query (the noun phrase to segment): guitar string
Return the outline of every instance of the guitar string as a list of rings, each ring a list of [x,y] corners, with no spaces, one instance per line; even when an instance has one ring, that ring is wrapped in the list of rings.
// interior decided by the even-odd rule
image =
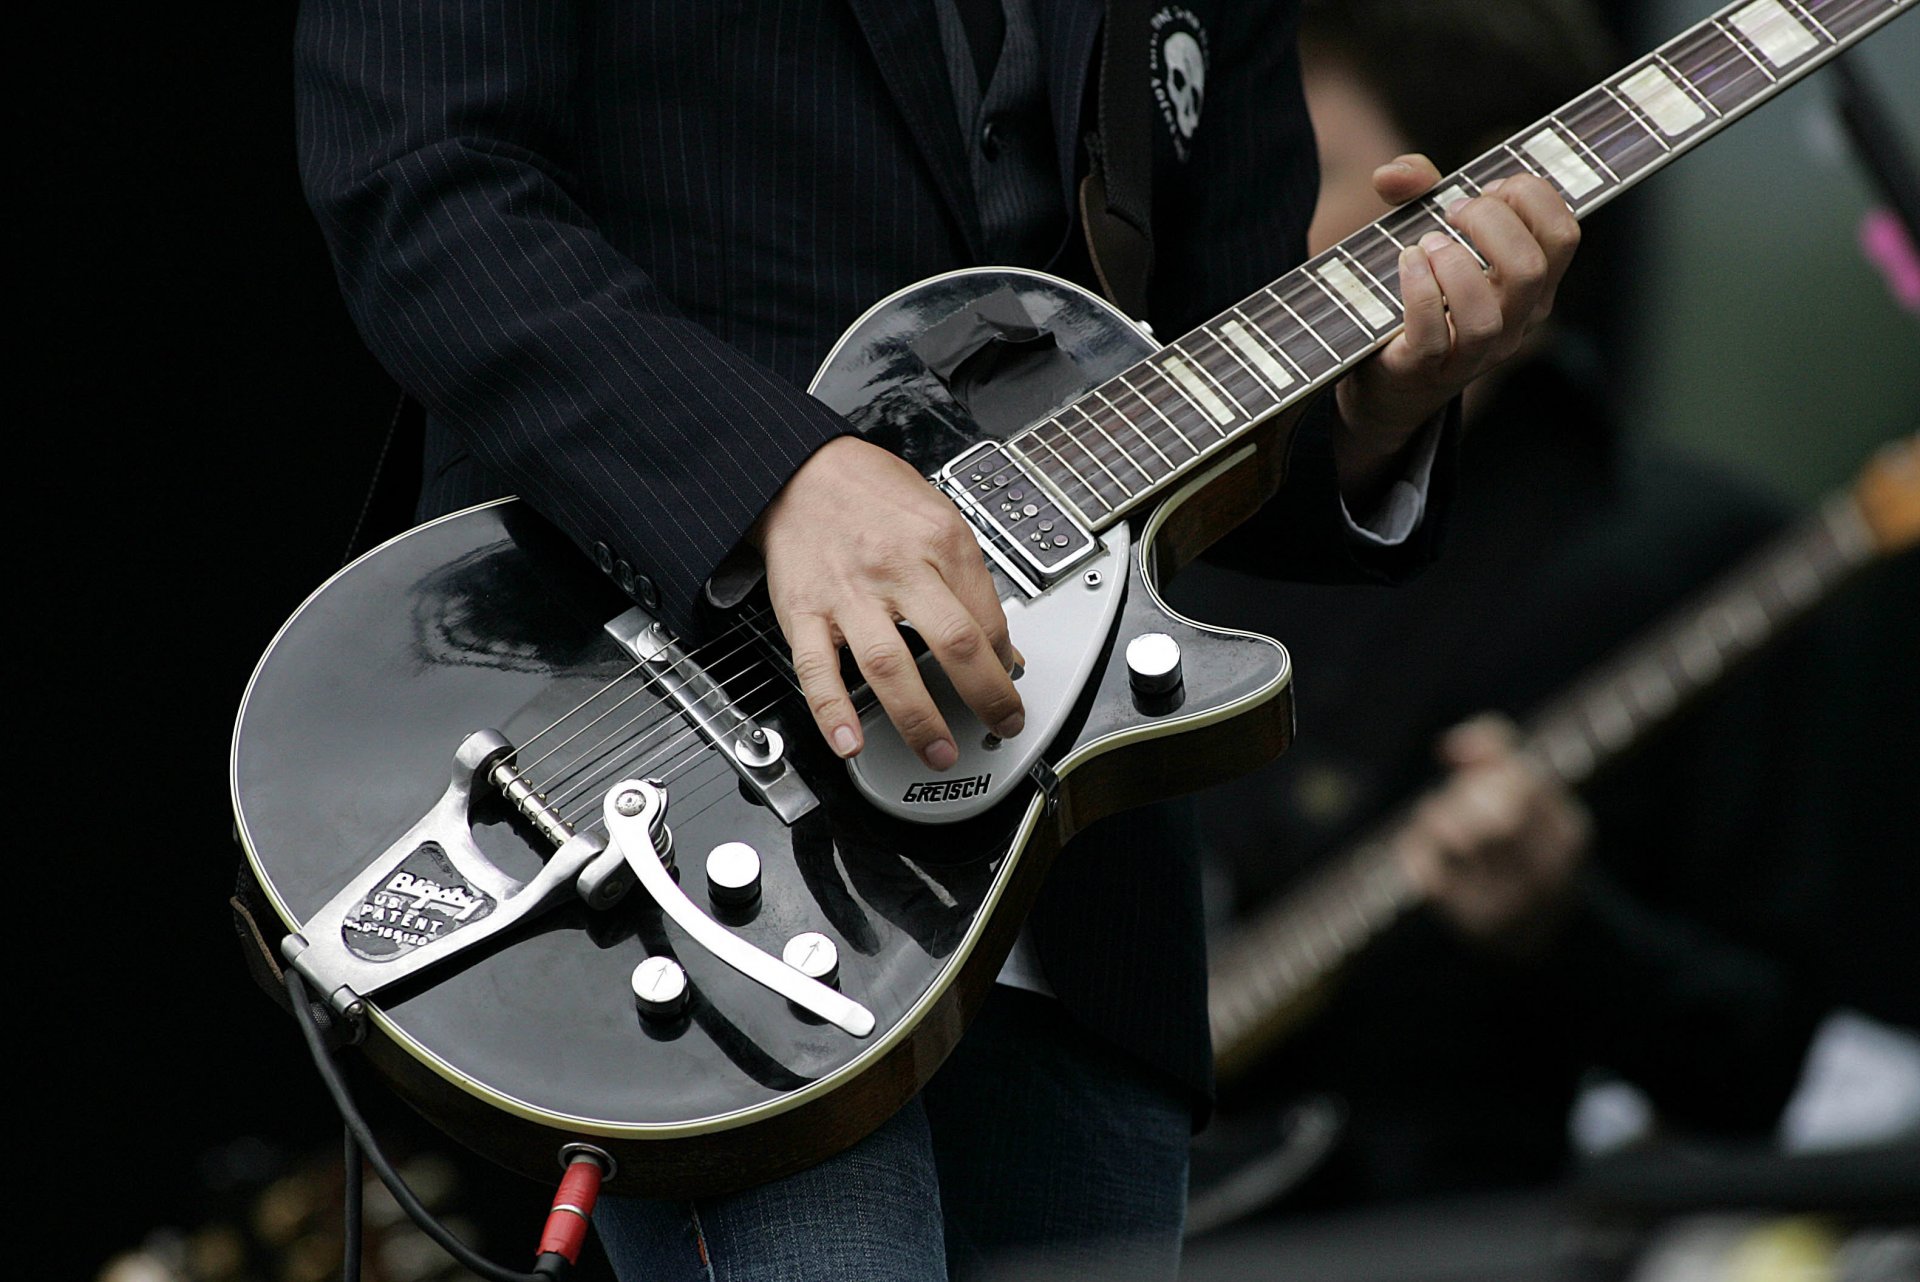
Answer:
[[[523,773],[545,762],[627,702],[652,688],[661,674],[716,670],[721,663],[753,645],[758,635],[753,626],[767,617],[765,611],[758,611],[734,624],[710,641],[663,667],[644,661],[636,664],[607,685],[602,687],[529,740],[528,744],[553,731],[567,720],[617,689],[637,673],[642,673],[638,687],[561,740],[538,758],[520,765]],[[679,711],[670,694],[659,694],[654,701],[637,711],[624,725],[629,725],[657,710],[666,709],[655,725]],[[708,655],[724,639],[746,632],[746,638],[722,655]],[[548,785],[544,782],[534,785],[536,791],[545,791]],[[565,774],[568,767],[562,767],[557,774]],[[516,754],[524,751],[527,745],[523,744]]]
[[[697,739],[684,746],[664,753],[658,752],[645,761],[624,767],[589,783],[585,791],[604,797],[604,790],[620,779],[641,775],[655,779],[664,787],[702,763],[718,758],[698,749],[709,747],[703,740]],[[604,813],[600,803],[580,808],[566,820],[576,833],[590,831],[604,823]],[[753,715],[764,716],[777,705],[778,699],[770,702]],[[686,758],[677,764],[663,769],[662,764],[677,758]],[[722,778],[732,777],[730,767],[716,777]],[[686,739],[689,735],[682,733],[674,742]],[[591,816],[598,816],[589,822],[584,822]]]
[[[1098,438],[1090,445],[1056,417],[1018,432],[1013,439],[1032,437],[1037,441],[1039,430],[1050,424],[1057,427],[1079,447],[1098,460],[1126,466],[1152,481],[1151,475],[1109,435],[1110,430],[1129,429],[1166,458],[1164,450],[1175,448],[1173,439],[1148,424],[1135,423],[1115,402],[1130,394],[1158,413],[1183,413],[1177,397],[1163,404],[1151,395],[1163,379],[1148,364],[1134,366],[1137,378],[1124,381],[1125,393],[1114,387],[1126,375],[1107,381],[1099,391],[1112,390],[1112,397],[1102,395],[1103,404],[1090,407],[1083,402],[1093,395],[1092,391],[1072,406],[1112,444],[1110,449]],[[1188,345],[1183,350],[1237,400],[1253,400],[1256,393],[1270,402],[1275,399],[1264,384],[1234,361],[1223,340],[1210,326],[1203,326],[1181,341]],[[684,661],[677,661],[666,670],[671,672],[700,660],[709,668],[752,645],[768,641],[769,631],[755,626],[766,619],[768,611],[757,608],[712,641],[688,654]],[[589,760],[602,755],[608,744],[645,737],[671,718],[673,708],[638,733],[624,735],[635,723],[670,703],[670,697],[659,697],[585,750],[535,788],[543,793],[578,770]],[[1288,287],[1285,276],[1267,291],[1298,306],[1293,309],[1302,323],[1319,329],[1344,314],[1310,278],[1296,280]],[[583,725],[566,735],[540,756],[520,764],[526,771],[548,760],[645,691],[652,678],[648,676],[636,690],[626,693]],[[650,666],[639,662],[615,680],[535,734],[517,749],[518,755],[606,695],[616,691],[621,683]],[[1631,129],[1647,134],[1645,126],[1623,109],[1612,112],[1615,129],[1602,131],[1591,138],[1560,122],[1596,155]],[[1278,300],[1240,311],[1265,332],[1267,322],[1276,318],[1286,307]],[[1368,263],[1368,257],[1350,243],[1358,239],[1359,233],[1342,242],[1345,252],[1386,287],[1389,273]],[[707,658],[707,654],[726,637],[745,632],[748,638],[719,657]],[[1503,156],[1498,148],[1480,159],[1490,160],[1496,169],[1520,169],[1524,166]],[[1212,355],[1226,357],[1219,374],[1200,359],[1210,347]],[[1385,240],[1397,239],[1383,229],[1384,218],[1368,227]],[[1439,216],[1430,206],[1417,209],[1417,217],[1439,220]],[[1096,411],[1104,407],[1113,421],[1110,427]],[[1490,179],[1483,168],[1481,179],[1468,178],[1477,186]],[[1266,335],[1276,348],[1285,351],[1285,346],[1270,334]],[[1201,453],[1183,436],[1180,441],[1193,453]],[[801,693],[799,685],[788,676],[787,684]],[[1223,439],[1229,434],[1215,426],[1214,432]],[[1470,163],[1463,172],[1473,170],[1481,161]],[[777,659],[774,667],[785,674]],[[1298,269],[1289,276],[1297,276],[1305,269]],[[1317,305],[1306,302],[1307,297],[1316,300]],[[1176,436],[1179,430],[1169,423]]]
[[[1185,443],[1176,425],[1171,436],[1151,420],[1137,424],[1113,403],[1131,394],[1170,419],[1189,414],[1178,391],[1164,404],[1146,394],[1169,381],[1150,361],[1142,361],[1088,392],[1065,409],[1006,438],[1018,447],[1025,439],[1067,461],[1038,435],[1047,426],[1056,426],[1066,439],[1107,468],[1108,477],[1123,491],[1123,503],[1137,496],[1110,470],[1116,465],[1149,477],[1149,487],[1157,481],[1116,443],[1109,444],[1097,409],[1104,408],[1156,450],[1176,449],[1176,438]],[[1261,291],[1285,299],[1317,343],[1326,341],[1319,331],[1336,321],[1353,322],[1301,266],[1283,276]],[[1177,341],[1196,363],[1204,350],[1223,359],[1221,373],[1206,365],[1205,372],[1240,401],[1255,396],[1279,404],[1263,382],[1240,365],[1209,321]],[[1595,94],[1605,94],[1605,80],[1547,117],[1605,163],[1605,153],[1629,134],[1653,137],[1652,131],[1629,111],[1601,99],[1609,114],[1591,136],[1560,119],[1561,114]],[[1397,215],[1408,214],[1436,221],[1436,229],[1460,237],[1428,197],[1387,215],[1341,241],[1336,247],[1367,270],[1398,305],[1398,270],[1373,263],[1353,244],[1371,230],[1389,241],[1398,241],[1382,226]],[[1457,173],[1478,189],[1494,179],[1532,170],[1505,150],[1512,141],[1475,158]],[[1288,309],[1279,300],[1246,306],[1255,295],[1235,309],[1261,329],[1261,334],[1303,374],[1308,366],[1266,326]],[[1102,433],[1089,440],[1059,420],[1070,409],[1082,413]],[[1097,483],[1090,478],[1080,482],[1104,506],[1114,509]],[[1201,414],[1197,419],[1223,440],[1232,434]],[[1623,186],[1629,179],[1615,177],[1610,185]],[[1336,359],[1342,365],[1354,357],[1344,354]],[[1088,406],[1088,400],[1104,400],[1108,404]],[[1198,454],[1220,442],[1211,440]]]
[[[1222,339],[1207,326],[1202,326],[1179,341],[1188,344],[1187,351],[1197,359],[1203,342],[1226,358],[1223,367],[1224,373],[1216,374],[1210,367],[1205,371],[1216,378],[1229,392],[1250,399],[1256,392],[1269,401],[1274,399],[1261,382],[1233,359]],[[1322,327],[1345,314],[1309,277],[1294,281],[1294,292],[1282,294],[1276,287],[1285,284],[1289,277],[1299,276],[1305,269],[1300,267],[1261,292],[1272,292],[1292,303],[1300,303],[1294,310],[1300,313],[1301,321],[1310,326]],[[1104,392],[1110,391],[1109,402],[1130,394],[1162,413],[1181,412],[1181,399],[1177,396],[1163,404],[1147,394],[1157,388],[1145,376],[1151,374],[1158,382],[1165,382],[1150,366],[1142,363],[1093,390]],[[1610,112],[1606,124],[1614,125],[1611,129],[1604,126],[1591,137],[1558,120],[1559,111],[1552,118],[1596,155],[1630,131],[1650,135],[1651,131],[1629,112],[1601,99]],[[1136,424],[1114,404],[1089,408],[1077,400],[1072,406],[1098,428],[1104,426],[1096,412],[1097,408],[1106,408],[1113,417],[1140,436],[1152,447],[1164,449],[1175,447],[1172,439],[1152,429],[1152,424]],[[1110,452],[1097,439],[1091,448],[1055,417],[1032,425],[1008,439],[1031,437],[1038,440],[1038,430],[1049,425],[1057,426],[1079,446],[1093,456],[1108,462],[1132,464],[1131,456],[1115,445]],[[1497,170],[1518,172],[1526,167],[1503,152],[1504,145],[1471,162],[1459,172],[1477,187],[1491,180],[1492,171],[1483,169],[1481,179],[1472,178],[1470,172],[1487,161]],[[1253,310],[1240,309],[1243,315],[1259,324],[1264,332],[1266,321],[1277,317],[1284,308],[1278,301],[1259,304]],[[1376,270],[1359,250],[1349,246],[1361,233],[1356,233],[1340,243],[1348,256],[1361,263],[1384,286],[1388,284],[1387,277],[1390,273],[1383,269]],[[755,613],[742,619],[707,645],[715,644],[730,633],[746,629],[766,618],[768,611],[756,608]],[[1394,213],[1416,212],[1423,217],[1445,224],[1429,202],[1404,207]],[[575,708],[528,740],[521,750],[542,737],[581,708]],[[1141,387],[1127,386],[1125,393],[1112,386],[1134,372],[1139,372]],[[1362,230],[1376,231],[1386,240],[1395,239],[1381,227],[1394,215],[1390,214]],[[522,763],[522,769],[529,769],[550,757],[557,748],[572,740],[570,736],[554,749],[534,761]],[[1570,102],[1568,108],[1593,94],[1605,92],[1599,85]],[[750,636],[746,644],[766,639],[767,633],[761,631]],[[637,664],[622,676],[628,677],[647,665]],[[1280,342],[1267,335],[1276,348],[1286,350]],[[1319,300],[1311,305],[1302,302],[1303,297]],[[693,659],[700,656],[701,650],[696,650],[687,657]],[[588,697],[589,704],[604,691]],[[1130,469],[1149,475],[1136,465]],[[738,652],[738,647],[723,658]],[[713,659],[705,661],[710,664],[720,661]],[[667,702],[662,698],[655,706]],[[1224,438],[1227,433],[1215,431]]]
[[[1287,275],[1296,277],[1290,292],[1282,292],[1282,287],[1286,286],[1287,276],[1268,288],[1277,297],[1275,302],[1262,304],[1251,310],[1239,309],[1242,315],[1255,322],[1272,345],[1298,364],[1298,360],[1281,342],[1266,331],[1266,322],[1277,318],[1280,312],[1288,310],[1279,299],[1302,305],[1293,309],[1299,322],[1315,330],[1345,316],[1343,309],[1329,297],[1315,306],[1304,304],[1303,296],[1319,298],[1324,290],[1300,269]],[[1175,412],[1184,415],[1177,390],[1174,398],[1163,405],[1147,393],[1156,389],[1155,382],[1165,382],[1164,376],[1143,361],[1124,374],[1102,384],[1098,391],[1111,391],[1112,396],[1104,406],[1119,422],[1139,436],[1153,449],[1172,448],[1174,440],[1163,436],[1156,441],[1156,433],[1147,426],[1135,423],[1111,401],[1129,393],[1161,413]],[[1187,346],[1183,349],[1192,360],[1200,364],[1203,343],[1211,346],[1214,355],[1227,357],[1219,373],[1201,363],[1204,373],[1213,379],[1236,400],[1250,399],[1256,392],[1264,399],[1278,403],[1264,383],[1234,360],[1223,339],[1211,329],[1209,322],[1181,340]],[[1096,459],[1109,463],[1123,464],[1149,478],[1149,485],[1155,483],[1149,473],[1138,465],[1137,461],[1114,441],[1110,452],[1105,451],[1099,439],[1090,444],[1060,422],[1057,415],[1025,429],[1008,439],[1016,441],[1032,437],[1037,443],[1039,430],[1050,425],[1057,427],[1077,446]],[[1620,109],[1612,114],[1619,126],[1610,132],[1603,132],[1592,138],[1574,130],[1563,121],[1556,121],[1596,156],[1630,130],[1651,134],[1641,122],[1629,112]],[[747,639],[717,659],[708,660],[708,664],[715,664],[757,643],[769,644],[771,631],[755,626],[766,618],[769,611],[757,609],[733,625],[724,636],[743,631],[747,632]],[[1500,170],[1523,171],[1528,168],[1516,158],[1511,160],[1498,154],[1500,148],[1471,163],[1462,171],[1463,177],[1483,161],[1491,161],[1493,169],[1482,169],[1480,179],[1468,178],[1477,187]],[[564,777],[618,737],[620,732],[645,716],[650,709],[643,710],[575,758],[574,762],[553,777],[556,781]],[[1385,288],[1390,288],[1388,274],[1397,281],[1397,266],[1390,274],[1377,269],[1356,249],[1347,247],[1349,242],[1359,237],[1357,233],[1341,243],[1344,252],[1360,264]],[[569,736],[530,765],[550,759],[553,754],[634,697],[639,690],[619,700],[615,705]],[[775,681],[783,679],[786,685],[797,692],[804,693],[798,683],[776,658],[770,665],[776,675],[762,680],[748,694],[756,693]],[[679,752],[673,747],[697,732],[690,727],[664,744],[657,747],[650,761],[670,760]],[[539,739],[618,684],[617,680],[589,698],[531,739],[529,743]],[[1097,408],[1077,402],[1071,407],[1083,415],[1105,437],[1108,432],[1093,411]],[[661,717],[636,735],[628,735],[623,742],[628,742],[637,737],[643,739],[671,717]],[[1388,240],[1395,239],[1381,227],[1382,219],[1362,230],[1371,230]],[[688,654],[686,662],[690,663],[704,651],[712,648],[713,642]],[[1223,440],[1231,434],[1217,424],[1208,424]],[[669,778],[691,767],[694,762],[686,762],[670,771]],[[628,678],[648,665],[637,664],[620,678]],[[1440,218],[1431,208],[1423,208],[1418,211],[1425,217]],[[1205,448],[1197,449],[1183,437],[1181,442],[1196,454],[1203,453]],[[1122,383],[1126,373],[1139,372],[1139,378]],[[1088,489],[1104,503],[1106,497],[1089,484]],[[754,716],[762,716],[778,705],[776,701]],[[669,701],[663,697],[651,707],[659,707]],[[1125,393],[1114,387],[1115,383],[1125,386]],[[871,699],[861,711],[873,707]],[[1092,397],[1092,390],[1081,401]],[[681,663],[677,662],[672,667],[678,668]],[[1256,408],[1255,414],[1265,411]],[[1135,381],[1142,386],[1132,386]],[[1128,499],[1134,496],[1128,491]]]
[[[645,773],[663,759],[669,759],[680,750],[677,746],[693,739],[706,742],[697,725],[686,724],[678,733],[663,743],[643,746],[638,751],[652,754],[620,768],[617,773],[622,777]],[[590,775],[584,784],[577,782],[549,799],[549,804],[557,808],[571,803],[585,791],[592,791],[596,785]],[[769,675],[741,696],[741,703],[762,691],[775,680]],[[633,741],[633,735],[614,746],[613,752],[617,752]],[[642,740],[661,723],[656,724],[639,736]],[[764,715],[773,705],[769,703],[768,708],[755,715]],[[600,753],[597,759],[604,759],[610,753]],[[587,754],[583,754],[580,763],[586,763]],[[591,769],[591,765],[583,765],[583,769]]]
[[[637,739],[644,739],[664,725],[670,724],[684,712],[677,704],[668,708],[664,714],[639,730],[628,733],[635,724],[647,716],[648,712],[668,701],[661,700],[625,721],[585,749],[533,788],[545,797],[562,781],[575,774],[589,759],[607,755],[601,750],[613,742],[627,743]],[[754,640],[765,635],[752,629],[751,624],[758,620],[745,620],[729,632],[747,629],[750,633],[748,639],[717,658],[710,660],[702,670],[710,675],[717,670],[719,662],[736,655],[754,644]],[[622,700],[568,738],[569,743],[617,709],[626,700]],[[637,692],[644,691],[652,678],[645,677]],[[749,697],[767,684],[764,680],[744,697]],[[730,702],[740,702],[744,700],[730,697]],[[692,663],[693,654],[689,654],[687,662]],[[682,730],[682,736],[690,731]]]
[[[580,795],[581,785],[565,789],[557,799],[549,796],[562,781],[576,777],[593,762],[604,759],[610,751],[646,738],[671,721],[682,711],[674,706],[638,731],[632,727],[669,700],[661,699],[641,710],[591,744],[532,788],[555,804],[563,805]],[[786,666],[783,650],[774,643],[779,631],[761,626],[772,614],[771,609],[756,606],[720,636],[745,635],[745,639],[717,657],[705,658],[703,667],[711,674],[718,664],[759,643],[773,652],[764,662],[772,673],[733,701],[743,702],[776,680],[804,699],[805,691]],[[525,767],[544,762],[647,689],[652,676],[644,676],[636,689],[626,694]],[[596,692],[540,733],[547,734],[577,713],[583,711],[649,665],[636,664],[614,682]],[[698,732],[696,727],[687,727],[672,739],[653,748],[654,757],[627,771],[643,768]],[[856,716],[863,716],[880,703],[870,689],[852,699]],[[702,657],[718,643],[718,637],[671,665],[676,668]],[[777,699],[750,717],[764,716],[779,705]],[[585,787],[592,788],[591,777]]]
[[[529,737],[516,747],[514,755],[517,759],[532,745],[542,739],[577,714],[637,673],[650,668],[647,662],[639,660],[612,681],[590,694],[578,704]],[[764,614],[741,619],[685,657],[690,661],[700,652],[717,645],[726,638],[758,621]],[[519,767],[523,772],[543,763],[570,740],[565,740],[532,761],[519,761]],[[667,696],[661,696],[655,706],[667,702]],[[716,663],[728,656],[721,656],[709,662]],[[667,670],[677,667],[681,661],[675,661]],[[744,645],[753,643],[750,638]]]

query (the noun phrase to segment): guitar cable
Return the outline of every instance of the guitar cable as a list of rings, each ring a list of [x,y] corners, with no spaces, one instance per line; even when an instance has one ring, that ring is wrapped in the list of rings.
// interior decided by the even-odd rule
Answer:
[[[362,1223],[358,1165],[363,1155],[410,1219],[462,1266],[490,1282],[561,1282],[576,1264],[605,1173],[597,1160],[584,1154],[575,1156],[557,1190],[540,1240],[533,1269],[523,1273],[486,1260],[439,1222],[408,1186],[384,1154],[353,1099],[338,1065],[334,1062],[303,978],[290,966],[284,972],[284,981],[299,1025],[317,1069],[345,1124],[345,1243],[344,1282],[358,1282],[361,1255]]]

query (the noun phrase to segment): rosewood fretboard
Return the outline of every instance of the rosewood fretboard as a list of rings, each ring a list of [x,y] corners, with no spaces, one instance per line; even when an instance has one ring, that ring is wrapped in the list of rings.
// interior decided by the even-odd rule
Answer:
[[[1006,443],[1012,452],[1078,509],[1088,526],[1098,531],[1164,492],[1168,482],[1221,451],[1263,420],[1321,387],[1393,337],[1402,328],[1397,260],[1401,251],[1433,231],[1467,243],[1443,212],[1498,179],[1528,172],[1553,183],[1579,218],[1586,215],[1911,6],[1914,0],[1741,0],[1688,30],[1441,181],[1435,192],[1374,222]]]

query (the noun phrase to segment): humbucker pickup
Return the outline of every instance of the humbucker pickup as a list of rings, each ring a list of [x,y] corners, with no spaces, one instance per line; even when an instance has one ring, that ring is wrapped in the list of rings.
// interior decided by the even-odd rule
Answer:
[[[951,460],[940,472],[940,484],[982,532],[1017,560],[1043,586],[1053,582],[1099,547],[1095,539],[1046,487],[1036,482],[1001,444],[985,441]]]

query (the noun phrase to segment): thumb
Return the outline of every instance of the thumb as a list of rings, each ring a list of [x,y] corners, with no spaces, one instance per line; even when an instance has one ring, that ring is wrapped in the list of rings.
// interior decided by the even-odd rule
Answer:
[[[1401,205],[1426,193],[1438,182],[1441,176],[1435,165],[1423,154],[1412,153],[1402,155],[1375,169],[1372,179],[1374,189],[1383,201],[1392,205]]]

